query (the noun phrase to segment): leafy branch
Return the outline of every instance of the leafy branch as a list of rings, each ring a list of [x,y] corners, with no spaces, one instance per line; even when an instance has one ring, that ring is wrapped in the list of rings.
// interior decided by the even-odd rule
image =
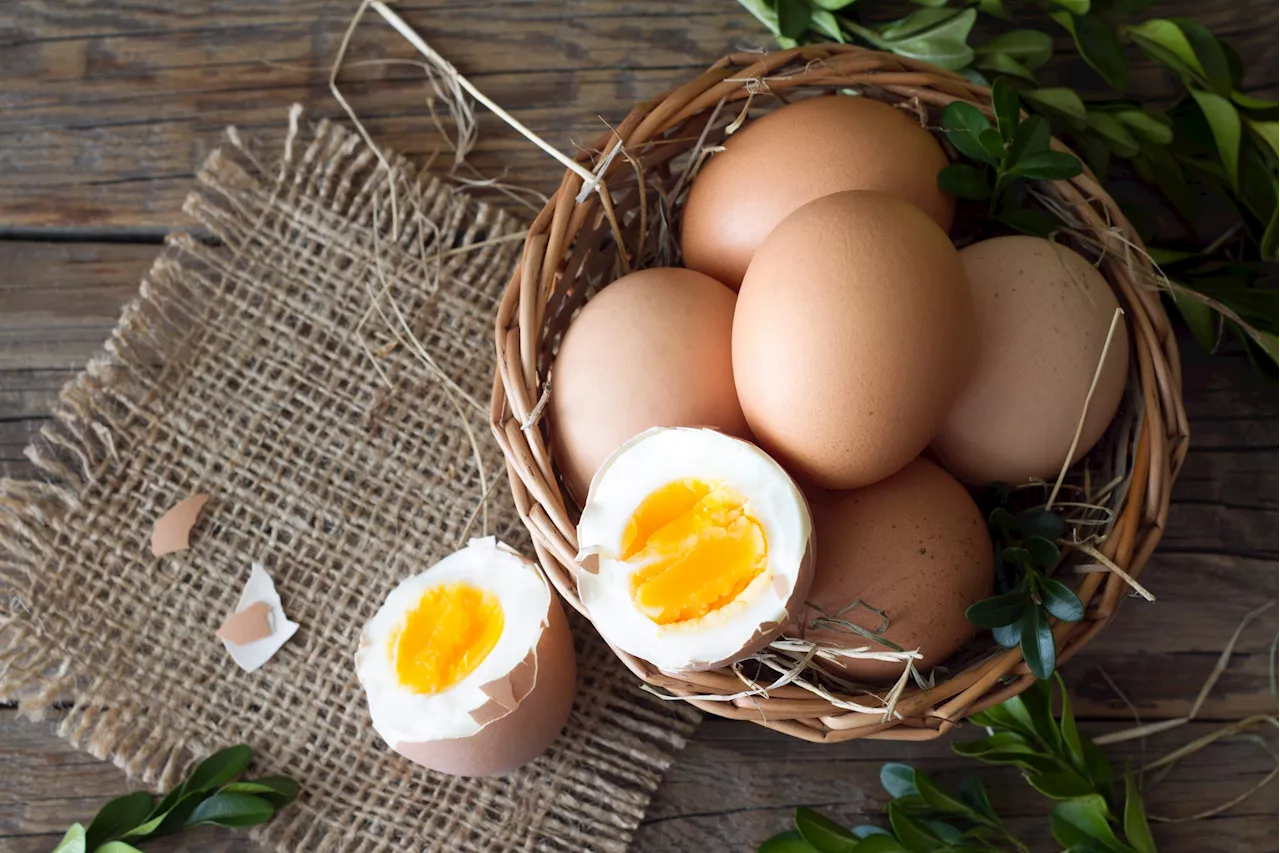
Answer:
[[[870,16],[879,5],[869,0],[738,0],[786,47],[812,42],[858,43],[954,70],[982,84],[1003,82],[1031,115],[1045,120],[1053,133],[1068,139],[1100,180],[1137,177],[1166,205],[1133,204],[1125,211],[1149,247],[1158,236],[1180,231],[1185,235],[1150,252],[1174,285],[1171,299],[1198,340],[1211,351],[1229,334],[1239,339],[1260,368],[1273,373],[1280,351],[1277,345],[1277,291],[1271,283],[1276,258],[1280,128],[1277,103],[1243,93],[1243,63],[1234,49],[1197,22],[1182,18],[1129,20],[1150,5],[1150,0],[914,0],[921,8],[893,21],[875,21]],[[1052,56],[1053,38],[1045,29],[1068,32],[1079,55],[1114,94],[1086,99],[1071,88],[1044,84],[1038,73]],[[1124,48],[1129,45],[1170,72],[1180,83],[1183,94],[1174,104],[1144,104],[1124,95],[1131,75]],[[1198,211],[1220,208],[1231,211],[1234,220],[1226,230],[1205,236]],[[974,175],[958,172],[946,178],[950,190],[969,199],[981,192]],[[1019,206],[993,203],[991,212],[1008,225],[1037,234],[1035,221],[1000,215]],[[1021,23],[1041,14],[1044,28],[1009,27],[1015,11]],[[1000,155],[986,148],[987,158],[966,150],[965,155],[989,167]],[[979,41],[973,32],[978,24],[996,35]]]
[[[100,809],[87,828],[77,822],[71,826],[52,853],[137,853],[137,844],[201,825],[248,827],[266,823],[281,809],[298,798],[299,785],[284,775],[237,781],[252,761],[252,750],[247,745],[237,745],[222,750],[203,760],[181,784],[171,790],[158,803],[149,791],[136,791],[109,802]]]

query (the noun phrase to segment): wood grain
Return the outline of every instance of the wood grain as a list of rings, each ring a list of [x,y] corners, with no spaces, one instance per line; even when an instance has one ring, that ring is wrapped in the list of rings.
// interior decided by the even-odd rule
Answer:
[[[229,123],[278,143],[288,105],[302,102],[312,119],[342,115],[327,88],[328,70],[355,3],[345,0],[308,0],[280,5],[247,0],[188,3],[105,4],[80,2],[11,4],[0,24],[0,137],[6,140],[0,159],[0,228],[55,226],[83,229],[155,229],[183,223],[178,212],[195,170]],[[601,131],[603,120],[618,122],[633,102],[657,94],[730,50],[768,44],[761,27],[732,0],[691,4],[682,0],[560,3],[440,1],[398,4],[404,16],[483,90],[553,144],[566,150]],[[349,69],[344,88],[378,141],[405,154],[422,156],[441,146],[425,108],[421,76],[414,68],[383,66]],[[1195,16],[1249,58],[1249,89],[1271,93],[1277,84],[1276,4],[1265,2],[1205,4],[1192,0],[1160,3],[1158,14]],[[482,171],[550,192],[560,179],[560,168],[488,115],[481,115],[481,141],[471,161]],[[399,36],[373,17],[355,34],[350,57],[355,62],[415,56]],[[1077,59],[1065,37],[1058,39],[1059,55],[1043,76],[1087,90],[1100,90],[1098,77]],[[1176,91],[1167,75],[1135,54],[1131,91],[1147,97],[1167,96]]]

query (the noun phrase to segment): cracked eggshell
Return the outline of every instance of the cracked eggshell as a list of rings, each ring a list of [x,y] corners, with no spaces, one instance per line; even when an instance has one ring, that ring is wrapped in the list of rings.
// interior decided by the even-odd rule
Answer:
[[[576,673],[573,641],[560,602],[534,564],[507,546],[490,537],[472,540],[468,546],[398,585],[363,631],[356,657],[357,674],[365,690],[375,730],[394,751],[431,770],[461,776],[490,776],[509,772],[537,757],[550,746],[567,721],[574,697]],[[496,595],[503,608],[503,630],[498,642],[474,670],[454,684],[434,694],[418,694],[401,686],[387,646],[408,611],[416,607],[426,589],[458,580]]]
[[[155,524],[151,538],[151,547],[153,555],[157,557],[184,550],[189,547],[189,535],[204,505],[209,499],[209,494],[194,494],[181,501],[165,513]]]

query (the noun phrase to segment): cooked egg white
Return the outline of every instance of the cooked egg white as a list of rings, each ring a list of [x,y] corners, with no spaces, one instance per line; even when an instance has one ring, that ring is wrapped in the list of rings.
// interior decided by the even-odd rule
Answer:
[[[804,495],[781,466],[754,445],[709,429],[659,428],[646,431],[623,445],[604,463],[593,480],[578,528],[580,555],[579,594],[596,627],[614,645],[667,671],[709,669],[754,653],[778,635],[792,607],[803,598],[812,577],[811,522]]]

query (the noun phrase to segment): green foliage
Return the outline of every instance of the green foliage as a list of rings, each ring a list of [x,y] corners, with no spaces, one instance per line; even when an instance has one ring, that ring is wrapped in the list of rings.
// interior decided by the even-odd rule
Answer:
[[[277,811],[295,800],[300,792],[297,783],[288,777],[272,776],[236,781],[248,768],[253,756],[249,746],[239,745],[224,749],[204,759],[183,782],[166,794],[158,804],[150,792],[137,791],[111,801],[102,807],[86,829],[78,823],[71,826],[53,853],[127,853],[136,850],[132,843],[172,834],[188,827],[209,824],[232,827],[254,826],[269,821]]]
[[[1157,853],[1135,776],[1126,765],[1124,799],[1116,800],[1112,767],[1096,744],[1079,734],[1065,688],[1057,695],[1062,679],[1039,681],[1020,695],[969,718],[989,731],[986,738],[952,746],[958,755],[1016,767],[1034,789],[1057,802],[1051,814],[1051,832],[1067,853]],[[760,853],[1024,853],[1030,848],[1010,833],[991,804],[981,782],[974,777],[966,778],[951,792],[925,773],[908,765],[890,762],[881,768],[881,783],[891,799],[884,808],[889,827],[866,824],[848,829],[810,809],[798,808],[794,816],[795,829],[774,837],[758,848]],[[1055,523],[1048,513],[1041,516],[1039,532],[1052,533]],[[1054,715],[1055,698],[1062,704],[1059,716]]]
[[[1143,14],[1151,0],[1045,0],[1016,4],[1011,0],[915,0],[920,8],[897,20],[875,22],[871,17],[886,4],[860,0],[738,0],[768,28],[783,48],[810,41],[856,42],[958,71],[979,83],[1003,83],[1028,112],[1068,139],[1104,185],[1114,162],[1123,160],[1168,203],[1168,212],[1188,234],[1197,234],[1197,212],[1207,195],[1218,200],[1213,206],[1237,211],[1238,223],[1222,234],[1203,235],[1180,247],[1192,254],[1177,270],[1162,269],[1174,285],[1170,300],[1200,342],[1211,350],[1227,337],[1243,341],[1255,362],[1274,372],[1277,359],[1277,290],[1259,283],[1256,271],[1228,273],[1235,283],[1225,287],[1220,267],[1228,261],[1251,263],[1276,261],[1280,128],[1277,103],[1240,92],[1243,68],[1237,52],[1198,22],[1181,18],[1132,19]],[[996,161],[1004,158],[990,135],[972,134],[962,142],[947,129],[958,150],[975,164],[957,163],[939,175],[940,184],[960,198],[988,202],[993,216],[1019,232],[1044,235],[1056,226],[1045,212],[1026,208],[1016,187],[1000,184]],[[1116,94],[1110,99],[1091,98],[1087,105],[1073,89],[1043,84],[1039,73],[1051,56],[1054,30],[1069,32],[1078,54]],[[1181,82],[1186,96],[1171,106],[1145,105],[1122,97],[1130,76],[1126,44],[1170,71]],[[1023,179],[1061,174],[1066,160],[1037,148],[1018,169],[1004,168],[1006,176]],[[978,43],[971,38],[980,15],[997,24],[994,36]],[[1019,29],[1010,29],[1011,8],[1019,8]],[[1140,232],[1157,218],[1134,216]],[[1037,10],[1045,15],[1039,28],[1028,13]],[[1152,231],[1142,234],[1150,247]]]

